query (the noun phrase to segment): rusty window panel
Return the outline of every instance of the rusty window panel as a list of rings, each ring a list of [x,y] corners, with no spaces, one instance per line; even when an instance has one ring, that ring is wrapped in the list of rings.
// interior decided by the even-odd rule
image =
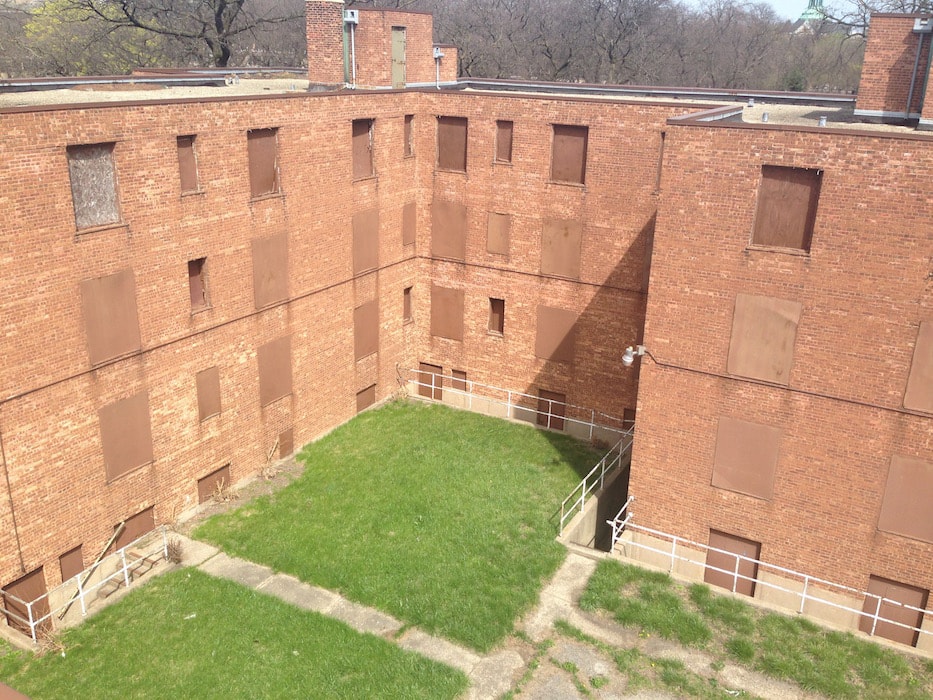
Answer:
[[[7,613],[6,618],[9,626],[29,636],[30,630],[28,622],[30,615],[28,607],[25,603],[36,602],[31,608],[33,621],[49,615],[49,607],[48,598],[44,597],[47,593],[43,567],[39,567],[2,588],[4,592],[16,597],[17,601],[4,595],[4,608]],[[38,630],[51,631],[51,620],[47,620],[38,626]]]
[[[117,183],[113,157],[114,143],[69,146],[66,150],[76,226],[79,230],[119,223],[121,219],[117,190]]]
[[[374,384],[356,393],[356,412],[359,413],[374,404],[376,399],[376,385]]]
[[[578,314],[570,311],[539,305],[537,309],[535,356],[542,359],[560,362],[572,362],[574,358],[574,349]]]
[[[360,179],[374,176],[373,138],[374,130],[374,119],[360,119],[352,121],[352,157],[353,179]]]
[[[765,246],[795,249],[809,251],[820,193],[822,170],[779,166],[762,165],[752,244]]]
[[[122,533],[118,537],[114,545],[114,549],[118,550],[128,545],[139,538],[155,529],[154,508],[150,506],[125,520],[125,527]],[[113,527],[115,531],[119,527],[119,523]]]
[[[563,430],[565,421],[566,411],[566,394],[539,389],[537,420],[537,424],[553,430]]]
[[[709,550],[707,554],[704,581],[709,584],[751,597],[754,596],[758,570],[756,561],[760,559],[761,543],[731,534],[710,529],[709,547],[723,552]],[[738,577],[734,576],[738,565]],[[748,559],[739,559],[744,556]]]
[[[440,366],[422,362],[419,365],[419,373],[418,377],[419,387],[418,395],[436,400],[442,400],[443,374],[443,368]]]
[[[406,158],[414,155],[414,146],[413,125],[414,115],[405,115],[404,120],[403,147],[404,149],[403,154]]]
[[[908,609],[904,605],[926,610],[929,594],[929,590],[877,576],[870,575],[868,588],[862,611],[867,614],[859,617],[859,630],[871,634],[874,626],[874,635],[911,646],[916,646],[919,638],[919,629],[923,621],[923,613]],[[876,613],[887,621],[878,620],[876,624],[874,617]]]
[[[104,406],[98,412],[103,456],[107,482],[111,481],[122,475],[154,460],[148,396],[148,392],[144,391]]]
[[[782,433],[781,429],[727,417],[720,417],[718,427],[711,485],[724,489],[768,500],[772,498],[774,481]]]
[[[462,341],[463,333],[464,291],[460,289],[454,289],[431,285],[431,336],[442,337],[453,340]]]
[[[743,294],[738,294],[736,298],[727,369],[730,374],[757,379],[778,384],[788,385],[793,362],[796,333],[803,305],[797,302],[773,298]]]
[[[932,543],[933,541],[933,462],[895,454],[891,459],[877,529]]]
[[[294,428],[289,428],[278,435],[279,453],[279,458],[283,459],[290,456],[294,451]]]
[[[467,166],[467,145],[468,123],[467,118],[440,116],[437,120],[437,169],[462,172],[466,172]]]
[[[933,413],[933,321],[922,321],[920,325],[914,350],[904,398],[904,407],[909,409]]]
[[[504,335],[504,320],[505,304],[503,299],[489,298],[489,313],[488,328],[489,332],[500,335]]]
[[[353,313],[354,325],[354,355],[356,361],[378,352],[379,344],[379,326],[378,303],[375,299],[355,308]]]
[[[468,214],[467,207],[462,204],[440,200],[434,200],[431,207],[432,215],[432,229],[431,252],[434,257],[444,258],[461,261],[465,261],[466,239]]]
[[[288,257],[287,234],[282,233],[270,237],[253,239],[251,243],[254,302],[257,310],[288,298]]]
[[[468,390],[467,379],[467,375],[466,371],[453,369],[451,372],[452,377],[451,382],[451,388],[457,390],[466,392]]]
[[[255,198],[279,192],[279,178],[277,156],[277,129],[255,129],[247,132],[247,140],[251,197]]]
[[[188,261],[188,273],[190,298],[192,311],[203,309],[208,306],[207,288],[206,279],[206,258],[199,258],[194,260]]]
[[[226,464],[218,469],[203,477],[197,480],[198,500],[199,503],[209,502],[217,493],[229,488],[231,485],[230,464]]]
[[[59,562],[62,582],[66,582],[82,572],[84,569],[83,550],[81,545],[80,545],[59,556]]]
[[[357,274],[378,268],[379,238],[379,212],[377,208],[355,213],[352,217],[352,255],[353,273]]]
[[[413,201],[404,205],[402,211],[402,245],[413,245],[416,241],[416,205]]]
[[[257,351],[257,356],[259,375],[260,401],[262,407],[268,405],[276,400],[292,393],[291,336],[285,336],[260,346]]]
[[[497,120],[496,127],[495,161],[503,163],[511,163],[512,157],[513,121]]]
[[[406,287],[403,291],[403,322],[410,322],[413,320],[412,297],[412,287]]]
[[[584,184],[585,180],[588,133],[588,126],[558,125],[554,124],[553,130],[551,180],[557,182]]]
[[[580,267],[583,227],[581,222],[569,220],[551,219],[545,219],[542,228],[541,251],[541,270],[542,274],[554,275],[574,279],[580,279]]]
[[[199,191],[197,164],[195,149],[195,135],[177,136],[177,150],[181,193],[189,193]]]
[[[95,365],[140,349],[141,343],[135,292],[135,278],[132,270],[126,269],[101,278],[83,280],[80,284],[82,306],[90,364]]]
[[[488,216],[487,229],[487,252],[495,254],[508,256],[509,252],[509,241],[511,221],[511,216],[507,214],[489,212]]]
[[[199,421],[203,421],[209,417],[217,415],[221,412],[221,398],[219,368],[215,366],[201,371],[196,374],[196,383],[199,417]]]

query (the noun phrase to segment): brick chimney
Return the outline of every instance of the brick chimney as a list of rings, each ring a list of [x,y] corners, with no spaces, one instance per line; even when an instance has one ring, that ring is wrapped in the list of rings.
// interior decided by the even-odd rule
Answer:
[[[341,85],[345,83],[344,52],[343,0],[305,0],[306,14],[308,76],[309,82],[330,85]]]

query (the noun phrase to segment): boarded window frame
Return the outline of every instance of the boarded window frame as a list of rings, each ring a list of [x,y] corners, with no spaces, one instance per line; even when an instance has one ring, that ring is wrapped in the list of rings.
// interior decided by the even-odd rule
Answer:
[[[76,231],[81,233],[123,225],[119,198],[118,181],[114,157],[116,142],[72,145],[66,147],[66,151]]]
[[[433,337],[446,338],[450,340],[463,341],[464,317],[464,290],[444,287],[432,284],[431,289],[431,317],[430,332]]]
[[[352,217],[352,264],[354,276],[359,274],[377,269],[379,264],[379,208],[373,208],[367,210],[354,213]]]
[[[221,496],[228,489],[232,486],[231,482],[230,465],[231,464],[227,463],[197,480],[198,503],[202,504],[213,500],[215,496]]]
[[[437,116],[437,169],[441,171],[466,173],[468,161],[468,119],[464,117]]]
[[[823,170],[819,169],[769,165],[762,165],[754,221],[750,243],[752,247],[809,253],[817,213]]]
[[[710,529],[708,550],[704,570],[704,582],[743,595],[754,597],[757,584],[758,562],[761,558],[761,543],[747,538],[714,529]],[[748,556],[753,552],[755,556]]]
[[[215,366],[196,372],[196,389],[199,417],[199,423],[211,417],[221,413],[221,397],[219,367]]]
[[[284,336],[261,345],[257,349],[257,358],[260,406],[265,407],[293,393],[293,373],[292,369],[291,336]]]
[[[589,127],[584,125],[552,124],[552,140],[550,181],[554,183],[584,186],[586,182],[586,174]]]
[[[924,617],[929,601],[929,590],[878,576],[870,575],[862,612],[859,618],[859,629],[863,632],[887,639],[913,647],[917,646]],[[879,618],[876,625],[874,617],[876,612]],[[920,611],[910,609],[917,607]]]
[[[468,232],[469,210],[464,204],[436,199],[431,204],[432,221],[431,244],[431,253],[433,257],[442,258],[464,262],[466,253],[466,241]]]
[[[22,632],[27,635],[32,634],[29,625],[29,608],[26,604],[32,602],[32,616],[34,620],[45,618],[45,622],[39,624],[39,630],[51,632],[51,621],[48,617],[50,610],[47,587],[44,574],[44,568],[40,566],[3,587],[3,592],[11,595],[3,595],[3,604],[7,622],[9,626]]]
[[[493,335],[500,336],[504,336],[504,326],[505,304],[504,299],[489,297],[489,304],[488,332]]]
[[[82,280],[80,286],[82,309],[90,366],[97,366],[110,360],[138,352],[142,348],[135,289],[135,277],[132,269],[124,269],[104,277]]]
[[[403,324],[408,324],[413,322],[413,316],[412,295],[413,287],[409,286],[403,289]]]
[[[280,181],[277,140],[278,128],[248,129],[247,136],[248,168],[249,174],[251,199],[260,199],[280,195]]]
[[[403,157],[409,158],[414,156],[414,114],[404,115],[403,130]]]
[[[379,314],[378,301],[374,299],[364,303],[354,309],[353,313],[354,331],[354,359],[358,361],[364,358],[377,353],[379,349]]]
[[[510,120],[496,120],[496,134],[494,162],[502,164],[512,164],[512,156],[514,129],[514,122]]]
[[[203,257],[187,261],[188,269],[189,292],[191,307],[191,312],[194,313],[210,308],[207,280],[207,258]]]
[[[268,237],[252,239],[251,246],[254,305],[259,310],[288,299],[288,239],[285,232]]]
[[[351,132],[352,144],[352,177],[354,181],[375,177],[374,140],[374,118],[352,120]]]
[[[538,400],[536,424],[551,430],[563,431],[565,426],[566,409],[567,407],[566,394],[543,389],[539,389],[538,394]]]
[[[118,550],[129,545],[134,541],[142,537],[155,529],[154,507],[151,506],[138,512],[124,520],[125,526],[123,530],[116,540],[113,546],[113,550]],[[114,532],[116,532],[120,525],[118,522],[114,527]]]
[[[727,372],[732,375],[755,379],[788,387],[794,363],[796,339],[803,307],[801,303],[789,300],[740,293],[736,295],[727,363]]]
[[[933,544],[933,520],[929,517],[933,509],[933,462],[907,456],[894,454],[891,458],[880,510],[877,528],[882,531]]]
[[[409,202],[403,205],[402,212],[402,246],[413,246],[416,242],[417,216],[416,202]]]
[[[906,409],[929,413],[933,413],[933,320],[920,321],[904,396],[903,404]]]
[[[547,218],[542,221],[541,246],[541,261],[540,265],[541,273],[571,279],[580,279],[583,238],[583,225],[580,221]]]
[[[464,370],[451,369],[451,380],[450,385],[452,389],[463,392],[468,392],[468,385],[467,372]]]
[[[143,391],[113,402],[98,409],[98,415],[103,463],[107,482],[110,483],[123,476],[154,462],[153,444],[148,391]]]
[[[84,568],[83,551],[83,545],[78,545],[59,556],[59,565],[62,583],[72,580],[76,576],[83,572]]]
[[[536,312],[535,357],[546,361],[570,363],[574,361],[575,352],[576,326],[579,320],[579,314],[569,310],[539,305]]]
[[[770,501],[773,496],[774,482],[779,457],[782,434],[781,429],[725,416],[721,416],[718,423],[711,482],[711,486]]]
[[[357,392],[356,395],[356,412],[359,413],[374,405],[376,400],[376,384],[374,383]]]
[[[443,367],[424,362],[420,362],[418,374],[418,395],[427,398],[439,401],[443,399]]]
[[[176,139],[177,156],[178,160],[180,191],[182,195],[196,194],[200,192],[199,177],[197,162],[196,135],[178,135]]]
[[[511,222],[511,215],[506,213],[488,212],[487,221],[487,235],[486,248],[488,253],[505,256],[508,259],[509,253]]]

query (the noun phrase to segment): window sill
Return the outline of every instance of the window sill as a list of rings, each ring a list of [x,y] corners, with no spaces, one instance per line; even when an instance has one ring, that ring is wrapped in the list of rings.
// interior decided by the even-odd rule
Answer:
[[[106,485],[112,485],[121,480],[141,470],[154,464],[155,460],[152,460],[133,467],[113,477],[106,480]]]
[[[504,332],[501,332],[490,330],[487,331],[487,336],[494,338],[500,339],[504,339]]]
[[[284,199],[284,191],[277,191],[277,192],[262,194],[263,195],[252,196],[249,200],[251,204],[258,202],[275,199]]]
[[[361,177],[351,179],[353,183],[359,183],[368,181],[373,180],[378,180],[378,175],[374,173],[372,174]]]
[[[89,235],[115,230],[123,229],[127,231],[129,230],[129,225],[123,221],[80,229],[76,229],[76,238],[80,238]]]
[[[201,417],[198,423],[203,424],[207,422],[212,418],[219,416],[222,413],[219,411],[212,413],[210,415],[204,416],[202,419]]]
[[[756,244],[747,244],[745,251],[752,251],[783,254],[798,257],[810,257],[810,251],[802,249],[774,246],[768,246]]]
[[[182,199],[195,197],[202,196],[206,194],[206,190],[200,189],[195,190],[185,191],[181,191],[181,197]]]
[[[585,183],[576,182],[562,181],[548,180],[548,185],[554,185],[575,188],[582,190],[585,190],[586,186]]]
[[[411,318],[406,318],[408,319],[403,319],[403,326],[408,326],[413,325],[415,319]]]
[[[493,163],[494,166],[501,166],[512,167],[514,162],[510,161],[498,160],[494,160]]]
[[[415,154],[413,153],[403,154],[403,160],[414,160],[415,158]]]
[[[457,169],[447,169],[438,167],[435,170],[436,173],[444,173],[459,174],[466,175],[467,171],[465,169],[461,170]]]
[[[204,313],[212,310],[212,305],[208,304],[206,305],[197,307],[191,309],[190,315],[193,317]]]

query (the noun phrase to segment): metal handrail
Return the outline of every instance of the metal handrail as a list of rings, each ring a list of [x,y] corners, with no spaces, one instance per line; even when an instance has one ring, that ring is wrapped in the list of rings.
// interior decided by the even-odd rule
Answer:
[[[624,454],[631,449],[634,432],[634,426],[610,449],[562,502],[559,529],[559,535],[563,535],[564,528],[567,522],[579,512],[584,512],[587,497],[597,490],[601,490],[604,486],[606,478],[614,472],[621,464]]]

